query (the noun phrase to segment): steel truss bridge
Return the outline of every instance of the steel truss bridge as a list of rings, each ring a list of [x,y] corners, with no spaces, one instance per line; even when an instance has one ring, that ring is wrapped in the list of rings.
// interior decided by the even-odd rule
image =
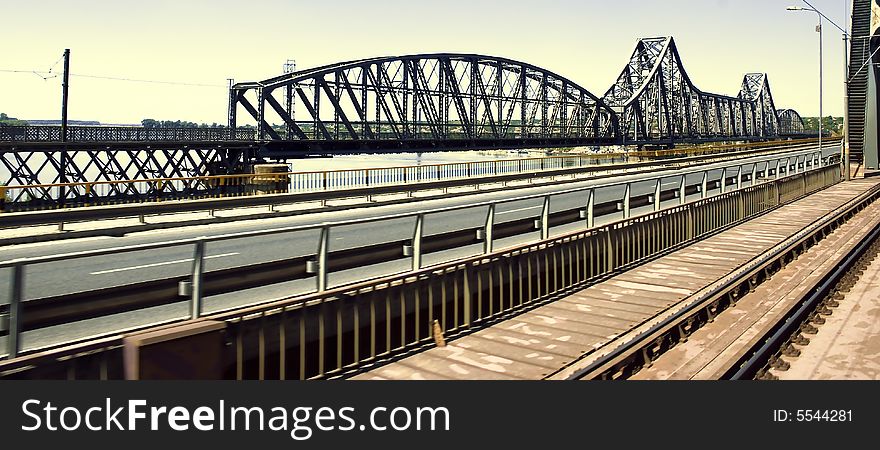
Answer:
[[[776,108],[766,74],[747,73],[737,97],[701,92],[688,77],[673,38],[642,38],[615,82],[601,98],[566,77],[526,63],[492,56],[447,53],[361,59],[289,73],[263,81],[234,84],[229,91],[229,127],[220,129],[159,129],[104,127],[70,127],[65,137],[57,127],[0,127],[0,182],[6,186],[166,178],[243,172],[253,162],[330,154],[619,145],[646,145],[672,148],[675,144],[721,141],[751,141],[804,136],[804,123],[794,110]],[[256,122],[256,126],[238,126],[240,115]]]

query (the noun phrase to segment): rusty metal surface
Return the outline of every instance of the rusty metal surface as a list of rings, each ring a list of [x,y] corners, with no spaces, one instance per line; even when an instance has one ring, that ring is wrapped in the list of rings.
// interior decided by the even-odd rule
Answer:
[[[880,180],[859,180],[834,186],[741,225],[558,300],[499,323],[491,327],[449,342],[447,347],[430,349],[359,375],[355,379],[414,379],[478,379],[504,377],[535,379],[545,378],[571,364],[571,359],[583,357],[624,333],[648,325],[652,319],[789,237],[817,219],[871,188]]]
[[[801,354],[796,358],[784,358],[791,365],[787,371],[771,371],[782,380],[844,380],[880,380],[880,260],[875,258],[866,268],[855,284],[834,309],[832,315],[825,317],[826,322],[819,327],[816,335],[810,337],[810,345],[799,347]]]
[[[875,203],[846,223],[750,293],[738,300],[737,307],[718,316],[713,323],[706,325],[689,336],[688,341],[677,346],[661,356],[650,367],[634,375],[632,379],[716,379],[777,322],[827,273],[875,226],[880,225],[880,204]],[[803,363],[801,369],[773,373],[784,379],[809,379],[812,370],[818,372],[824,355],[812,357],[812,363]],[[851,346],[834,346],[837,356],[826,360],[830,364],[846,355],[854,355]],[[823,325],[819,330],[823,340],[830,343],[836,340],[838,333]],[[837,309],[829,319],[843,324],[848,321],[847,313]],[[862,327],[858,331],[849,326],[846,332],[852,336],[858,335],[865,339],[865,335],[872,327]],[[821,354],[822,343],[814,347],[814,338],[810,337],[811,343],[802,351]],[[792,367],[809,358],[803,358],[803,354]],[[830,345],[825,345],[824,351],[830,350]],[[851,302],[849,309],[857,302]]]

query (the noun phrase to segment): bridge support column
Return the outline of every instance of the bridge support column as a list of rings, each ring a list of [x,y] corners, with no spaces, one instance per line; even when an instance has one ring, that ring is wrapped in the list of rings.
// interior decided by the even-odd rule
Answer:
[[[247,194],[258,194],[285,193],[290,191],[291,176],[288,174],[291,170],[288,164],[278,163],[276,164],[259,164],[253,165],[252,172],[255,175],[247,181],[245,190]]]
[[[225,323],[216,321],[195,321],[179,325],[166,327],[159,330],[133,334],[123,339],[123,354],[125,378],[129,380],[166,379],[221,379],[223,375],[222,367]]]

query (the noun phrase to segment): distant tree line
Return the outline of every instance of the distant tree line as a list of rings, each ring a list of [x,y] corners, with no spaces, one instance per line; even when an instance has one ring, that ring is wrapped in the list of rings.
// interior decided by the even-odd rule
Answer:
[[[141,122],[144,128],[225,128],[225,125],[218,124],[215,122],[211,124],[202,123],[200,124],[193,122],[177,120],[176,121],[166,120],[143,119]]]
[[[0,126],[24,126],[29,125],[27,121],[17,119],[13,117],[9,117],[6,113],[0,113]]]
[[[843,117],[835,117],[829,116],[827,117],[823,117],[822,124],[823,131],[826,131],[836,135],[843,135]],[[818,117],[802,117],[806,131],[818,131]]]

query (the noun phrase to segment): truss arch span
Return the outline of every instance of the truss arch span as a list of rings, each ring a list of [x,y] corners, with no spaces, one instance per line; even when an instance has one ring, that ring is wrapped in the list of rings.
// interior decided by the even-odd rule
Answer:
[[[260,139],[310,142],[318,146],[322,142],[347,142],[351,145],[368,145],[383,141],[416,146],[448,141],[494,144],[499,147],[524,145],[536,141],[558,142],[570,145],[613,142],[618,134],[615,114],[597,96],[570,80],[547,70],[525,63],[504,58],[471,54],[441,53],[355,60],[287,74],[260,82],[235,84],[230,91],[230,125],[235,125],[239,108],[243,108],[257,124]],[[283,126],[273,126],[278,120]]]

